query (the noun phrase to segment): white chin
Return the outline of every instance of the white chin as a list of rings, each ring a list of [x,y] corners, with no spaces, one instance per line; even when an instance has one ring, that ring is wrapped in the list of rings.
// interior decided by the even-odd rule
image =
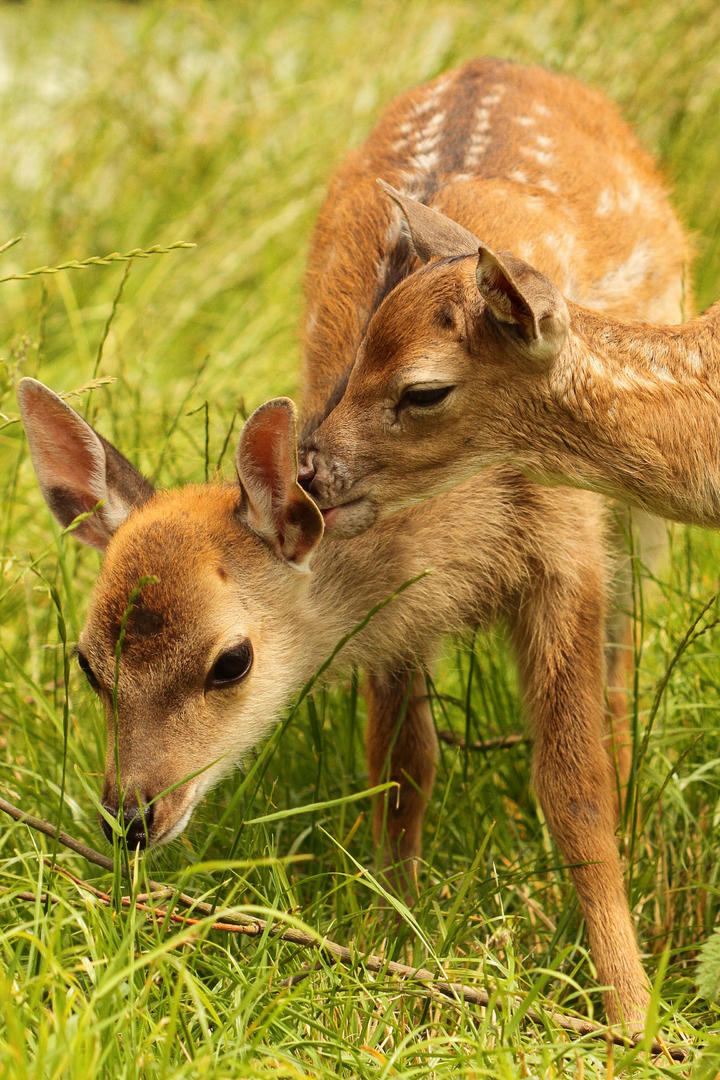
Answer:
[[[171,827],[159,836],[156,840],[152,841],[151,846],[154,847],[165,845],[180,835],[186,827],[193,813],[196,803],[193,801]]]

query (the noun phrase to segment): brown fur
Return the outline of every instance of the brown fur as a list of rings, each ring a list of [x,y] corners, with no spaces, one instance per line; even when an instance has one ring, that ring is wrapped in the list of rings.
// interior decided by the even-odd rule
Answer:
[[[420,852],[421,822],[434,777],[436,746],[420,672],[431,664],[443,634],[503,618],[510,626],[521,671],[535,743],[534,781],[547,821],[578,888],[601,984],[613,987],[606,997],[609,1016],[640,1024],[648,998],[623,886],[614,834],[611,768],[603,747],[605,720],[603,640],[607,585],[603,509],[597,497],[578,491],[541,489],[507,466],[492,467],[461,487],[381,522],[349,541],[332,527],[320,544],[321,515],[296,484],[291,408],[278,401],[249,418],[236,455],[240,486],[207,486],[128,500],[134,508],[110,541],[79,645],[98,681],[110,732],[104,799],[112,812],[124,794],[134,810],[153,804],[147,832],[154,843],[181,832],[201,794],[265,734],[291,697],[359,620],[413,577],[432,570],[381,610],[344,647],[337,663],[363,666],[368,672],[368,756],[372,782],[391,776],[400,790],[376,809],[375,834],[410,869]],[[473,327],[463,323],[464,299],[472,293],[474,268],[465,260],[419,272],[394,207],[374,183],[377,174],[402,182],[506,247],[513,239],[533,245],[541,269],[564,274],[562,288],[612,312],[676,318],[684,247],[681,233],[650,163],[605,100],[569,80],[498,61],[478,61],[394,102],[368,141],[337,174],[319,221],[309,256],[305,365],[305,430],[309,435],[342,397],[352,362],[374,343],[382,350],[408,345],[407,317],[371,322],[376,307],[393,312],[404,295],[414,299],[413,320],[438,343],[472,337]],[[572,160],[557,194],[547,189],[537,157],[523,155],[521,116],[549,122],[556,154]],[[53,417],[41,438],[68,448],[67,417],[50,391],[26,384],[24,414],[31,447],[43,425],[43,396]],[[651,238],[650,278],[620,299],[601,290],[646,231]],[[629,177],[649,202],[630,211],[616,204],[602,224],[608,238],[602,248],[585,222],[603,190],[622,192]],[[139,616],[129,618],[118,678],[118,733],[120,778],[116,777],[111,692],[118,624],[141,577],[158,578],[141,588]],[[251,642],[255,660],[246,678],[221,690],[211,684],[216,658],[238,641]],[[80,434],[98,472],[104,455],[81,420]],[[365,450],[370,469],[388,459],[380,444]],[[572,259],[549,237],[573,236]],[[348,520],[357,532],[369,520],[349,510]],[[441,310],[434,305],[436,279],[443,282]],[[53,461],[38,458],[41,484]],[[472,177],[460,172],[471,148]],[[314,549],[309,575],[297,572]]]
[[[720,352],[716,343],[720,303],[704,316],[682,326],[658,327],[617,323],[558,298],[568,316],[569,330],[548,364],[539,364],[516,338],[511,313],[506,325],[491,314],[476,285],[476,257],[433,262],[395,288],[371,321],[339,403],[306,440],[305,453],[314,474],[311,490],[321,506],[335,511],[347,535],[353,534],[353,515],[367,521],[442,491],[492,463],[510,459],[536,476],[561,479],[618,497],[681,521],[720,526]],[[435,409],[408,409],[402,405],[406,388],[427,385],[452,386],[452,394]]]
[[[622,323],[617,317],[642,314],[664,319],[680,316],[679,291],[687,246],[656,182],[642,177],[643,157],[625,146],[622,174],[639,214],[632,227],[619,209],[631,197],[609,185],[601,146],[583,162],[587,183],[580,199],[569,178],[579,170],[570,139],[548,169],[561,193],[554,198],[528,193],[529,178],[524,174],[523,189],[509,189],[505,178],[463,179],[460,195],[456,178],[448,176],[427,195],[433,209],[410,197],[407,177],[401,192],[381,180],[380,186],[400,208],[412,241],[410,247],[427,264],[396,284],[372,316],[330,411],[315,413],[316,430],[306,430],[304,475],[332,527],[352,536],[376,518],[442,491],[494,462],[511,461],[535,475],[588,487],[682,521],[720,526],[720,302],[703,316],[682,326]],[[435,403],[411,406],[407,392],[444,386],[448,396]],[[617,268],[604,263],[616,229],[629,246]],[[487,241],[532,254],[543,273],[508,251],[494,254]],[[564,298],[544,274],[550,274],[574,300]],[[642,217],[648,206],[658,210],[652,222]],[[573,300],[598,306],[602,314],[585,309]],[[552,239],[553,251],[542,248],[545,234]],[[348,217],[348,230],[366,227]],[[457,222],[438,210],[449,206]],[[534,231],[526,213],[534,205]],[[566,218],[560,235],[560,208]],[[555,130],[547,117],[544,132]]]
[[[384,515],[476,474],[479,467],[510,458],[539,472],[581,481],[602,474],[594,444],[605,437],[586,415],[604,388],[584,380],[576,358],[548,374],[547,356],[515,335],[515,326],[532,317],[535,331],[564,343],[572,311],[574,342],[580,326],[614,330],[605,392],[614,394],[612,361],[625,337],[612,318],[678,319],[681,315],[682,276],[689,249],[652,164],[609,105],[595,93],[536,69],[480,61],[439,80],[393,102],[364,146],[352,154],[336,176],[316,229],[307,278],[304,476],[324,512],[330,536],[354,536]],[[614,792],[618,785],[603,753],[599,639],[569,642],[564,634],[582,618],[599,633],[604,586],[598,563],[578,590],[566,590],[540,559],[537,570],[538,592],[527,584],[510,619],[526,680],[537,742],[535,779],[553,833],[568,861],[593,860],[593,868],[573,870],[600,971],[612,970],[621,1008],[637,1016],[645,991],[625,912],[612,829]],[[442,134],[432,175],[414,175],[399,133],[411,144],[428,130],[427,103],[463,119],[467,139],[487,102],[486,146],[470,176],[462,173],[456,136]],[[625,686],[630,654],[622,648],[611,653],[610,742],[621,790],[631,764]],[[447,231],[407,232],[400,213],[372,182],[375,175],[442,212]],[[642,461],[624,462],[625,438],[611,480],[600,487],[634,495],[642,505],[666,507],[668,486],[642,487]],[[509,256],[513,289],[485,269],[485,293],[478,288],[479,259],[474,238],[532,261],[540,272]],[[423,382],[457,385],[453,400],[433,412],[399,408],[404,389]],[[537,507],[533,488],[518,488],[511,505],[532,515],[537,536],[549,541],[547,506]],[[627,392],[614,431],[622,433],[636,404]],[[572,301],[601,309],[602,318],[563,300],[542,275],[548,275]],[[567,572],[579,557],[569,526]],[[550,496],[569,511],[568,494]],[[480,533],[493,513],[483,509]],[[620,647],[629,632],[619,624]],[[556,663],[571,651],[573,664]]]

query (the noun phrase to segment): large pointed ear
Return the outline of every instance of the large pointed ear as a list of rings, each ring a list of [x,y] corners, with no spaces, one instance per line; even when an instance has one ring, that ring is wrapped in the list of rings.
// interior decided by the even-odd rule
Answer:
[[[85,543],[104,551],[111,536],[135,507],[146,501],[153,493],[153,487],[112,445],[100,436],[68,405],[56,393],[32,378],[23,378],[18,385],[18,400],[32,460],[41,491],[52,513],[64,528],[80,515],[91,514],[73,530],[73,535]]]
[[[382,189],[401,209],[409,230],[411,242],[416,253],[424,263],[434,258],[448,258],[460,255],[473,254],[477,252],[480,242],[469,230],[437,211],[400,192],[382,179],[378,179],[377,183]]]
[[[263,539],[278,556],[299,570],[306,570],[309,557],[323,535],[324,521],[321,513],[310,497],[300,486],[297,479],[298,467],[295,406],[289,398],[278,398],[264,403],[249,417],[241,433],[236,458],[237,475],[243,492],[242,512],[248,526]]]
[[[528,264],[507,252],[497,254],[480,242],[476,277],[478,288],[491,315],[498,324],[513,331],[513,339],[521,354],[538,371],[548,371],[563,348],[570,322],[567,303],[553,284]]]

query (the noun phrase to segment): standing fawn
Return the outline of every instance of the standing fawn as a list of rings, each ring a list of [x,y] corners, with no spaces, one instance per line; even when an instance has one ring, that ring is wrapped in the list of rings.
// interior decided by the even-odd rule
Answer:
[[[244,426],[236,454],[237,481],[155,493],[140,474],[55,394],[30,378],[22,380],[18,396],[34,465],[45,499],[63,527],[84,514],[72,535],[106,552],[77,649],[81,666],[105,707],[109,736],[103,802],[110,814],[122,811],[131,844],[166,842],[181,832],[202,795],[266,734],[285,706],[345,634],[404,583],[431,569],[373,617],[343,648],[339,661],[367,670],[369,781],[395,780],[399,789],[375,807],[375,833],[388,861],[413,865],[420,853],[422,818],[434,781],[437,744],[423,676],[447,631],[505,620],[514,645],[534,736],[534,787],[579,895],[609,1018],[641,1025],[649,997],[623,884],[614,830],[613,773],[604,744],[606,549],[603,503],[589,492],[539,488],[509,466],[495,466],[442,496],[368,526],[376,515],[362,499],[325,514],[330,530],[321,543],[324,516],[299,484],[294,408],[286,398],[261,405]],[[382,356],[395,354],[401,336],[431,325],[438,343],[476,332],[460,322],[467,259],[449,262],[445,304],[439,308],[420,288],[436,268],[420,269],[393,204],[374,182],[379,174],[438,206],[497,247],[515,249],[558,282],[564,292],[613,315],[679,320],[685,243],[660,182],[632,136],[605,99],[566,78],[496,60],[479,60],[395,100],[369,138],[337,174],[319,219],[308,260],[303,432],[308,439],[341,399],[353,362],[366,351],[384,298],[420,286],[419,299],[405,320],[386,325]],[[389,424],[416,407],[411,395],[402,407],[388,403]],[[117,668],[115,656],[122,625],[126,631]]]
[[[403,213],[414,254],[428,267],[424,274],[414,273],[385,299],[371,321],[340,401],[307,442],[303,476],[330,523],[337,514],[331,508],[350,504],[366,523],[461,482],[488,465],[509,460],[539,477],[559,479],[608,494],[681,521],[720,527],[720,303],[687,325],[667,327],[625,323],[566,300],[548,279],[509,251],[497,255],[468,230],[441,213],[379,181]],[[641,240],[615,279],[631,302],[637,285],[652,278],[653,268]],[[594,299],[597,282],[572,282],[585,304]],[[511,234],[501,241],[521,251],[529,246]]]

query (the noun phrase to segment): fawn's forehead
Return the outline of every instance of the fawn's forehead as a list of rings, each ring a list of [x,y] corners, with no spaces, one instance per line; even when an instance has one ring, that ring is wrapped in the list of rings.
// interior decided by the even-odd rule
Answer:
[[[91,600],[83,637],[93,642],[96,649],[113,650],[125,625],[125,650],[145,651],[175,643],[199,630],[214,599],[222,600],[231,575],[236,576],[238,567],[247,567],[247,578],[251,579],[254,565],[268,557],[260,541],[243,525],[238,514],[240,495],[238,487],[216,485],[158,494],[132,513],[110,542]]]
[[[365,372],[383,374],[389,357],[429,345],[452,329],[458,305],[462,305],[473,292],[475,258],[463,256],[433,262],[421,268],[402,281],[385,299],[374,315],[368,328],[364,349],[363,365]]]

